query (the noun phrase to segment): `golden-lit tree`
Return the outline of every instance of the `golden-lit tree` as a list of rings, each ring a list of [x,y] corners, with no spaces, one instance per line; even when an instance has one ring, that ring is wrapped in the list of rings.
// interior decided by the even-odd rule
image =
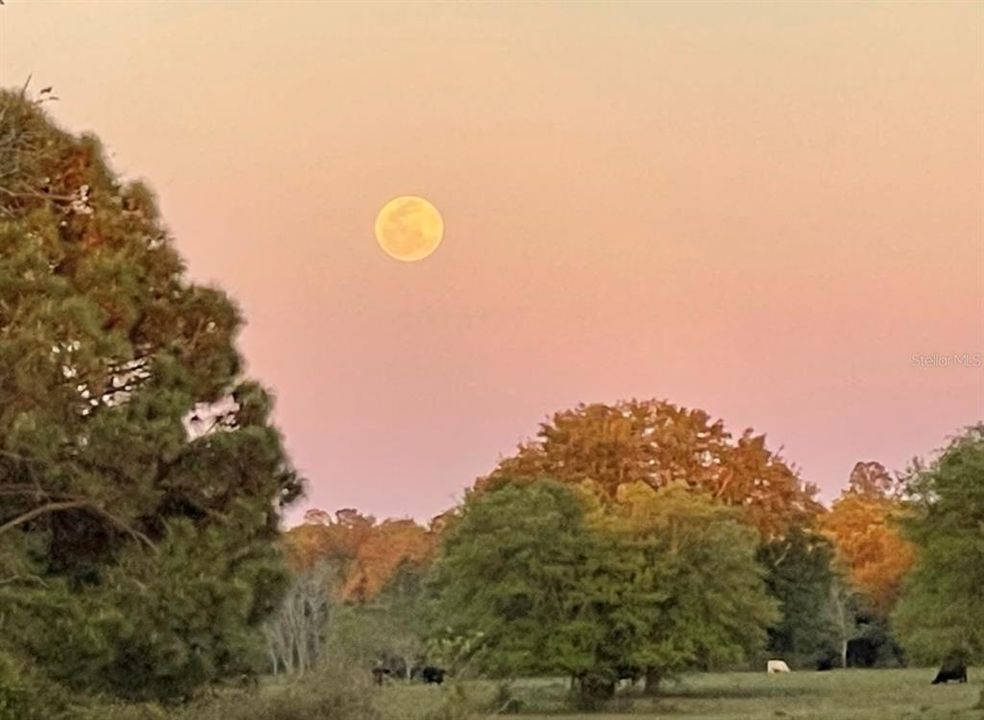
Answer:
[[[822,520],[822,531],[834,544],[837,564],[854,587],[870,603],[872,611],[885,618],[897,600],[904,578],[913,565],[914,556],[912,547],[900,534],[895,524],[902,508],[899,496],[899,484],[878,462],[858,462],[852,471],[848,485]]]
[[[286,533],[285,542],[290,565],[297,571],[305,571],[321,563],[331,563],[341,572],[340,593],[345,600],[364,602],[375,597],[403,562],[421,565],[428,562],[434,552],[437,533],[408,519],[388,520],[379,523],[371,516],[363,515],[353,509],[344,509],[335,513],[334,517],[322,510],[312,510],[306,514],[304,523]]]
[[[387,520],[374,527],[366,539],[358,548],[354,564],[346,579],[343,594],[346,598],[363,602],[376,596],[402,563],[422,565],[430,559],[434,550],[434,536],[425,528],[408,519],[398,520]]]
[[[513,456],[503,459],[490,475],[477,481],[476,491],[497,487],[504,482],[549,478],[565,483],[580,484],[588,481],[599,487],[607,497],[615,501],[621,486],[641,482],[655,489],[680,481],[727,505],[738,506],[765,539],[783,535],[790,527],[810,524],[821,508],[814,498],[817,489],[801,481],[794,469],[778,454],[767,449],[764,435],[756,435],[749,429],[736,438],[726,430],[721,420],[713,420],[706,412],[656,400],[630,400],[611,405],[591,404],[556,413],[542,425],[535,438],[521,444]]]

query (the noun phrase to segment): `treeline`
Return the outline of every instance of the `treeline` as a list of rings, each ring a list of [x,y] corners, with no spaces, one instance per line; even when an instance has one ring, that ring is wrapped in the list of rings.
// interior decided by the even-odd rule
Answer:
[[[874,461],[856,464],[840,497],[827,510],[781,456],[769,451],[763,437],[747,432],[736,438],[703,411],[683,409],[664,401],[634,401],[581,407],[555,414],[529,442],[474,484],[462,505],[441,515],[426,528],[406,520],[378,523],[349,509],[333,517],[317,510],[284,537],[296,569],[334,567],[335,581],[325,588],[341,603],[379,614],[382,605],[401,619],[401,632],[388,631],[372,649],[377,657],[405,657],[410,646],[422,657],[494,676],[569,674],[584,703],[611,696],[619,679],[639,679],[653,692],[663,678],[685,670],[756,666],[767,656],[779,656],[799,668],[900,666],[910,662],[934,662],[953,652],[980,653],[979,638],[951,613],[952,638],[929,630],[943,611],[930,605],[918,572],[907,585],[918,551],[933,535],[924,529],[940,500],[927,505],[927,483],[958,454],[981,452],[979,428],[970,429],[929,468],[916,465],[896,476]],[[964,553],[982,559],[970,536]],[[970,469],[963,481],[970,486],[982,477]],[[974,613],[971,593],[960,606]],[[961,542],[951,528],[945,542]]]

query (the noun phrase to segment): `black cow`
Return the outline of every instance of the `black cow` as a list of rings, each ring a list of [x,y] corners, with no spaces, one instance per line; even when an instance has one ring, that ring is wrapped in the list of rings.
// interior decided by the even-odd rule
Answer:
[[[421,669],[421,677],[424,683],[431,684],[435,684],[439,685],[443,683],[446,671],[442,668],[434,666],[426,666]]]
[[[951,658],[944,661],[932,684],[946,684],[952,680],[962,683],[967,683],[967,670],[966,663],[963,659],[955,658]]]

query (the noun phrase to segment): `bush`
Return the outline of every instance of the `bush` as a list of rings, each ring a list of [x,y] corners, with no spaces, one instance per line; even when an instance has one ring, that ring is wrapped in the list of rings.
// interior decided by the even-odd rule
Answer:
[[[43,720],[383,720],[374,703],[373,689],[360,674],[342,670],[324,670],[313,672],[300,679],[285,681],[272,681],[256,690],[214,687],[187,705],[163,706],[155,702],[129,703],[118,701],[91,701],[82,706],[76,706],[69,715],[43,715]],[[15,720],[26,720],[18,715]],[[0,715],[0,720],[9,719]]]
[[[497,683],[494,696],[489,704],[489,710],[491,714],[505,715],[510,714],[518,714],[524,711],[526,705],[518,698],[514,696],[513,689],[507,680]]]
[[[302,678],[246,696],[244,692],[238,691],[215,699],[190,706],[174,716],[176,720],[382,720],[373,703],[373,690],[361,673],[357,675],[341,670],[325,670],[311,673]]]
[[[462,684],[456,683],[450,686],[442,703],[434,710],[425,716],[425,720],[479,720],[482,716],[472,699],[468,697]]]

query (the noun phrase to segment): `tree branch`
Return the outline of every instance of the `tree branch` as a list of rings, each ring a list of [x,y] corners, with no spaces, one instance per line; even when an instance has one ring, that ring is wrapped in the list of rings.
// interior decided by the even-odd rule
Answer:
[[[77,501],[55,502],[40,506],[29,511],[9,521],[0,527],[0,534],[13,529],[35,518],[45,514],[67,510],[84,508],[90,505],[87,501]]]
[[[75,199],[73,196],[59,195],[44,193],[40,193],[36,191],[17,191],[1,186],[0,187],[0,192],[15,198],[29,198],[47,200],[55,200],[67,202]]]
[[[84,509],[102,518],[120,530],[130,535],[137,540],[143,543],[156,553],[156,546],[147,536],[131,527],[107,511],[87,500],[69,500],[71,501],[53,502],[40,506],[18,516],[0,527],[0,535],[42,515],[74,509]]]
[[[39,584],[44,587],[48,587],[47,583],[40,577],[33,575],[15,575],[0,579],[0,587],[19,582],[31,582]]]

